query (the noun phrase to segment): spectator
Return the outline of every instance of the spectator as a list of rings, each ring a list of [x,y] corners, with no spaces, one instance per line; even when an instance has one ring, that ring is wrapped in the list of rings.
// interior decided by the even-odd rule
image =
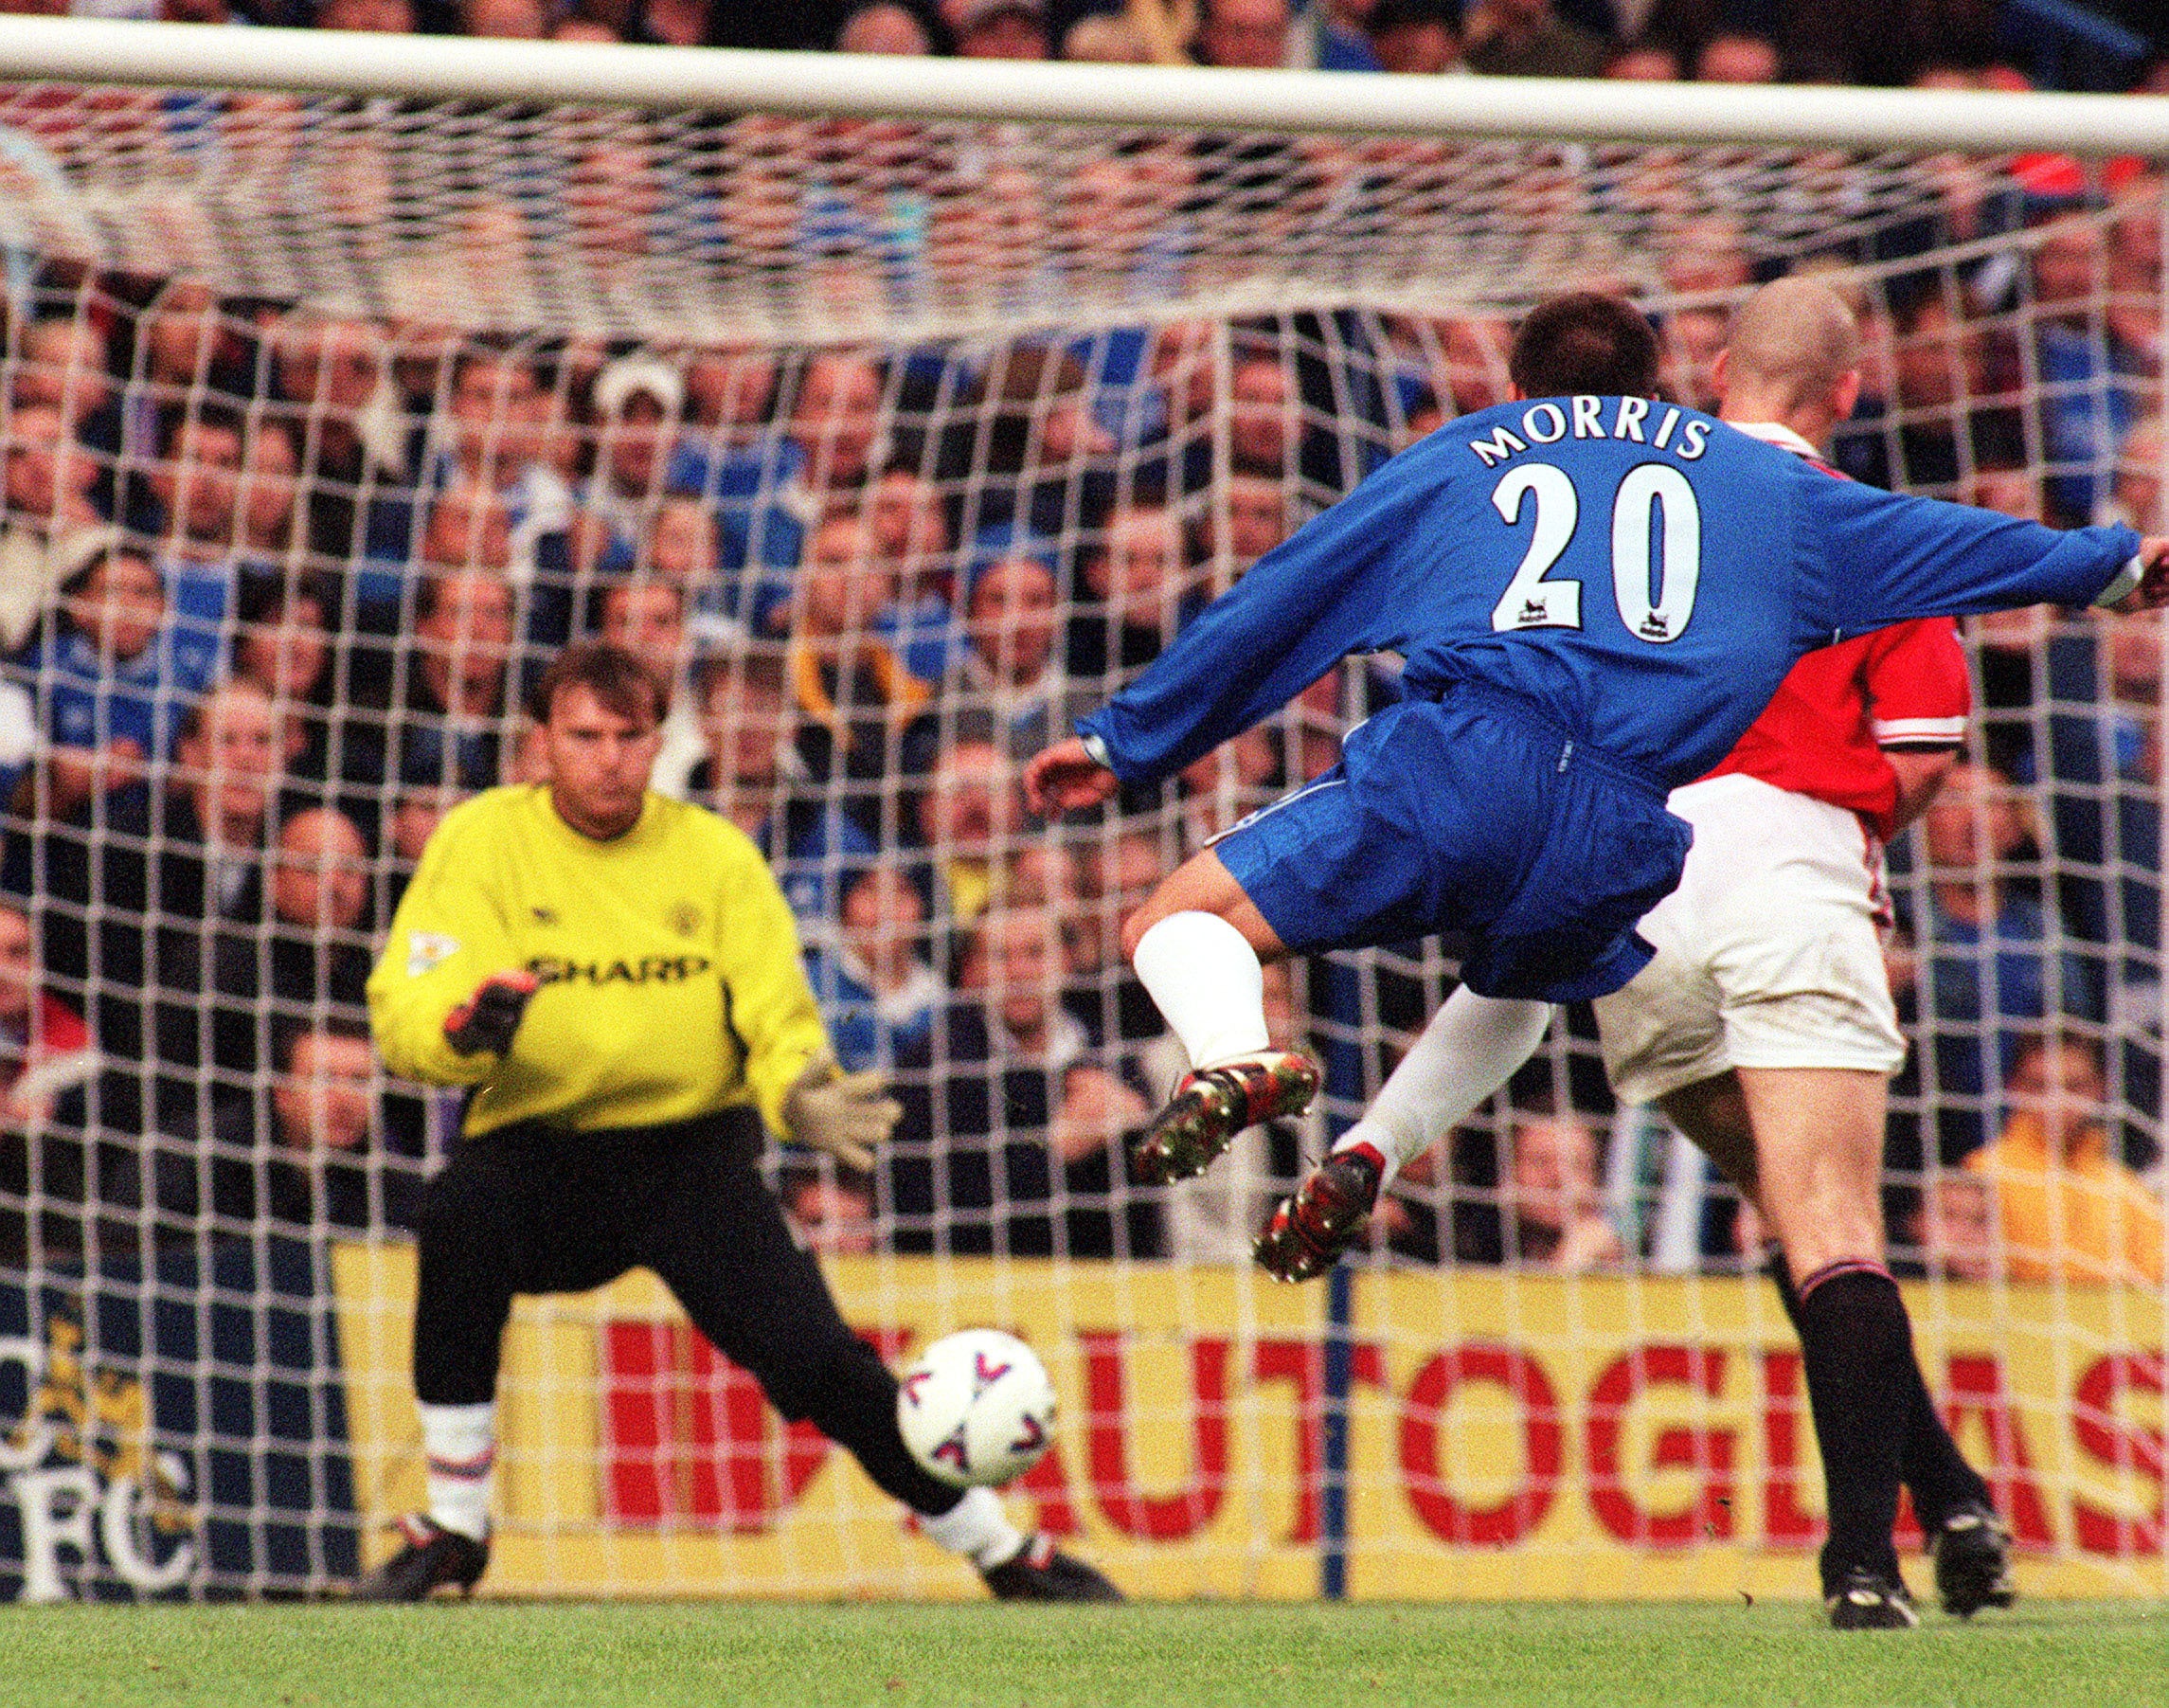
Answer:
[[[145,461],[163,453],[163,418],[207,392],[226,400],[246,397],[253,389],[253,375],[232,326],[222,317],[219,298],[207,286],[194,279],[175,279],[165,284],[137,322],[135,341],[136,375],[125,390],[122,456],[132,461]]]
[[[1103,12],[1089,12],[1072,22],[1063,38],[1059,58],[1074,63],[1151,64],[1158,60],[1150,39],[1132,17]]]
[[[868,1254],[878,1248],[873,1184],[868,1177],[839,1167],[829,1171],[793,1166],[782,1171],[778,1193],[789,1220],[808,1249],[825,1256]]]
[[[961,651],[952,600],[954,577],[948,515],[934,481],[908,465],[891,461],[871,483],[865,509],[876,551],[889,564],[894,575],[894,594],[887,608],[877,620],[877,627],[912,674],[927,681],[939,681]]]
[[[1237,467],[1249,473],[1279,476],[1288,472],[1293,457],[1299,429],[1293,382],[1279,353],[1252,352],[1238,356],[1233,362],[1229,378],[1228,434],[1231,455]]]
[[[29,638],[68,566],[81,558],[68,535],[103,527],[90,495],[98,469],[90,454],[71,438],[60,405],[19,399],[7,413],[4,478],[0,480],[5,520],[0,522],[0,654],[12,654]]]
[[[1057,583],[1051,547],[1027,535],[983,554],[972,566],[967,583],[964,630],[967,640],[944,682],[938,702],[944,711],[984,715],[992,724],[999,746],[1010,759],[1020,764],[1067,731],[1073,720],[1097,703],[1072,690],[1055,652],[1058,637]]]
[[[2163,630],[2159,620],[2119,619],[2062,625],[2051,631],[2043,670],[2048,745],[2040,760],[2052,791],[2062,916],[2086,945],[2088,969],[2104,980],[2114,1052],[2111,1072],[2129,1112],[2123,1132],[2125,1160],[2142,1167],[2157,1157],[2157,1139],[2147,1131],[2162,1108],[2163,986],[2161,973],[2162,808]]]
[[[967,58],[1019,61],[1045,60],[1049,55],[1045,9],[1042,0],[950,0],[943,9],[954,28],[958,54]]]
[[[178,641],[161,578],[146,555],[107,533],[89,537],[89,556],[62,584],[59,606],[44,642],[33,652],[29,670],[45,701],[47,749],[45,816],[65,817],[90,798],[138,781],[151,762],[169,757],[188,709],[210,684],[214,659]]]
[[[1683,68],[1677,51],[1660,41],[1641,38],[1620,45],[1612,50],[1602,73],[1604,78],[1617,81],[1676,81],[1683,80]]]
[[[232,1101],[215,1118],[209,1147],[213,1205],[225,1225],[246,1227],[266,1219],[287,1231],[304,1233],[328,1230],[378,1233],[417,1226],[421,1182],[420,1107],[407,1099],[387,1109],[378,1096],[375,1057],[366,1020],[341,1016],[280,1027],[276,1076],[268,1088]]]
[[[687,779],[708,748],[700,713],[686,687],[690,654],[684,589],[672,582],[634,578],[610,583],[601,589],[600,636],[624,647],[643,661],[669,692],[668,709],[660,726],[662,743],[649,786],[675,798],[684,799]]]
[[[508,534],[507,565],[522,581],[539,573],[562,576],[572,507],[570,490],[543,454],[554,405],[542,387],[534,359],[520,350],[500,342],[486,341],[463,347],[453,357],[442,425],[442,445],[433,461],[429,485],[433,491],[459,488],[495,493],[505,501]]]
[[[385,335],[373,321],[329,319],[299,312],[290,316],[272,344],[278,394],[305,414],[303,477],[308,544],[320,557],[343,564],[356,559],[349,597],[379,613],[399,599],[402,584],[394,567],[408,557],[413,522],[412,472],[418,462],[413,431],[388,369]],[[380,614],[376,626],[392,626]]]
[[[1004,908],[985,913],[970,933],[959,974],[960,996],[934,1028],[931,1055],[902,1052],[898,1091],[907,1112],[887,1155],[888,1183],[903,1250],[1029,1256],[1099,1257],[1149,1255],[1158,1248],[1157,1220],[1152,1205],[1134,1199],[1111,1160],[1121,1155],[1123,1134],[1150,1116],[1150,1105],[1134,1073],[1101,1057],[1087,1030],[1056,998],[1064,958],[1060,923],[1049,908]]]
[[[2133,329],[2104,310],[2108,269],[2103,231],[2090,220],[2073,219],[2050,225],[2033,252],[2033,294],[2044,452],[2051,466],[2051,490],[2060,513],[2075,522],[2089,519],[2110,494],[2116,447],[2133,430],[2159,369],[2159,310],[2152,329],[2136,344],[2124,335]]]
[[[495,575],[476,570],[439,569],[423,582],[414,623],[414,645],[407,656],[402,696],[394,711],[393,726],[398,731],[398,780],[405,788],[447,786],[463,795],[495,784],[499,772],[502,718],[510,709],[509,663],[514,637],[511,588]]]
[[[871,830],[884,814],[878,785],[920,768],[927,736],[922,713],[932,692],[874,633],[878,617],[892,602],[895,575],[875,548],[872,530],[862,514],[844,511],[828,516],[811,533],[798,576],[786,665],[797,709],[803,721],[799,744],[817,779],[843,778],[856,783],[853,806]]]
[[[1201,0],[1195,45],[1198,59],[1207,65],[1233,68],[1282,68],[1289,63],[1292,28],[1289,0]]]
[[[2027,781],[2035,775],[2031,712],[2035,697],[2035,679],[2048,641],[2051,608],[2045,606],[1975,616],[1966,624],[1980,677],[1983,755],[1992,771]],[[1965,502],[2036,523],[2048,520],[2039,476],[2022,468],[1981,468],[1968,487]]]
[[[525,40],[543,40],[548,29],[542,0],[460,0],[458,10],[463,33],[471,37]]]
[[[1137,1040],[1156,1037],[1164,1029],[1156,1007],[1120,951],[1121,923],[1150,896],[1171,869],[1158,833],[1135,825],[1114,824],[1083,844],[1079,859],[1076,905],[1069,915],[1073,984],[1067,1000],[1097,1036]]]
[[[1071,679],[1089,689],[1145,664],[1156,656],[1197,603],[1185,559],[1180,527],[1163,501],[1141,497],[1116,507],[1106,519],[1099,547],[1086,552],[1084,578],[1089,597],[1071,616],[1067,639],[1067,671]]]
[[[596,379],[592,396],[601,423],[595,473],[583,489],[575,526],[576,556],[581,565],[616,572],[634,567],[637,546],[669,485],[684,396],[683,381],[670,366],[652,358],[625,357],[607,365]]]
[[[904,1051],[924,1053],[935,1016],[946,1004],[947,990],[923,953],[928,931],[927,904],[917,884],[893,865],[866,866],[845,880],[831,964],[810,967],[839,1062],[849,1070],[870,1066],[890,1067]]]
[[[1694,80],[1705,83],[1766,84],[1780,81],[1781,65],[1776,46],[1767,38],[1751,31],[1723,28],[1705,39],[1695,56]]]
[[[711,618],[720,618],[730,602],[718,577],[719,545],[716,522],[706,499],[679,494],[659,499],[647,527],[644,547],[636,560],[653,575],[684,588],[690,609]]]
[[[2100,1007],[2086,968],[2074,954],[2051,950],[2047,915],[2039,895],[2020,882],[2022,852],[2035,846],[2026,810],[2012,787],[1978,764],[1956,764],[1921,821],[1926,860],[1925,908],[1916,932],[1924,963],[1920,1011],[1927,1070],[1940,1099],[1940,1155],[1947,1162],[1979,1146],[1985,1135],[1982,1112],[1985,1092],[2014,1068],[2020,1036],[2052,1014],[2097,1015]]]
[[[2022,1281],[2070,1281],[2159,1287],[2163,1278],[2164,1232],[2161,1208],[2136,1175],[2115,1160],[2101,1112],[2106,1090],[2100,1049],[2088,1040],[2035,1035],[2022,1041],[2004,1088],[2012,1112],[1998,1141],[1964,1159],[1964,1168],[1989,1181],[1995,1190],[2011,1279]]]
[[[171,770],[93,800],[36,836],[42,891],[50,902],[44,918],[44,961],[49,975],[92,994],[94,1034],[108,1065],[92,1115],[93,1124],[125,1134],[204,1131],[199,1101],[221,1089],[204,1076],[211,1065],[203,1000],[213,989],[212,944],[220,927],[259,926],[263,918],[263,854],[270,812],[279,781],[280,729],[269,698],[253,683],[231,678],[214,688],[187,714]]]
[[[1919,1273],[1932,1278],[1981,1285],[1992,1283],[2003,1274],[1994,1186],[1980,1174],[1938,1169],[1932,1173],[1914,1211],[1910,1230],[1919,1256]]]
[[[993,896],[994,874],[1021,831],[1025,818],[1017,769],[984,728],[969,722],[961,724],[938,753],[916,802],[916,825],[921,844],[935,866],[936,915],[959,926],[973,923],[986,910]]]
[[[843,862],[871,859],[877,844],[843,810],[839,800],[816,788],[798,741],[783,656],[772,647],[745,646],[698,659],[692,673],[692,695],[701,714],[708,753],[688,777],[688,797],[720,813],[755,839],[807,937],[826,939],[834,933],[838,869]]]
[[[162,416],[159,457],[147,479],[161,517],[159,561],[174,628],[173,648],[178,668],[207,677],[225,652],[228,626],[234,616],[241,565],[236,546],[245,428],[241,416],[227,405],[207,402],[174,407]]]
[[[214,977],[221,1006],[214,1047],[218,1068],[238,1085],[273,1061],[272,1040],[279,1029],[333,1016],[363,1017],[370,962],[370,865],[367,844],[353,821],[335,808],[310,807],[295,813],[279,827],[270,865],[269,916],[264,929],[228,929],[217,943]]]
[[[237,548],[256,564],[282,566],[301,545],[295,527],[299,468],[298,432],[295,423],[282,415],[259,415],[247,436],[238,487]]]
[[[873,4],[862,5],[850,14],[838,33],[836,47],[839,52],[915,57],[930,55],[934,48],[923,21],[907,7],[886,0],[875,0]]]
[[[29,920],[20,905],[0,901],[0,1130],[11,1136],[52,1118],[56,1102],[97,1071],[97,1059],[83,1017],[45,986]]]
[[[286,769],[291,782],[340,799],[364,823],[373,825],[378,809],[374,791],[385,776],[389,664],[375,646],[340,633],[335,625],[336,594],[329,579],[314,572],[291,576],[248,577],[241,584],[232,673],[255,682],[270,695],[285,723]]]
[[[708,450],[720,457],[747,449],[769,424],[776,402],[780,366],[774,351],[766,347],[746,345],[699,348],[689,355],[684,366],[689,418]]]
[[[1284,64],[1292,68],[1335,71],[1375,72],[1385,69],[1370,34],[1380,0],[1313,0],[1292,23]]]
[[[1490,75],[1526,77],[1597,77],[1604,72],[1609,50],[1602,37],[1555,15],[1551,0],[1475,0],[1464,10],[1464,58],[1472,70]]]
[[[20,1266],[33,1254],[32,1221],[28,1213],[33,1190],[48,1208],[34,1227],[41,1254],[80,1250],[84,1243],[81,1222],[63,1207],[97,1198],[97,1147],[84,1145],[82,1086],[99,1072],[99,1059],[81,1016],[47,988],[28,918],[17,905],[0,902],[0,1262]],[[116,1179],[127,1174],[125,1154],[112,1157]]]
[[[1290,497],[1282,482],[1267,475],[1235,471],[1219,484],[1215,502],[1205,512],[1208,525],[1214,528],[1225,515],[1228,561],[1233,578],[1237,579],[1262,557],[1292,533]],[[1209,554],[1217,556],[1217,541],[1210,536],[1206,542]]]
[[[2109,496],[2108,517],[2151,526],[2169,515],[2169,508],[2163,505],[2164,438],[2162,417],[2149,414],[2133,423],[2119,446]]]
[[[1947,495],[1979,465],[2024,460],[2024,438],[2017,412],[1999,399],[2005,390],[1993,377],[1988,338],[1981,327],[1967,320],[1940,291],[1917,291],[1895,307],[1896,399],[1902,416],[1898,438],[1902,476],[1909,489]]]
[[[1367,31],[1374,53],[1383,70],[1398,74],[1431,75],[1467,69],[1462,63],[1459,21],[1461,9],[1450,0],[1380,0],[1371,13]]]
[[[9,402],[18,407],[44,404],[60,411],[67,438],[105,460],[105,466],[97,470],[93,488],[101,516],[114,513],[113,462],[121,453],[123,416],[112,371],[107,337],[87,316],[59,314],[39,316],[23,329],[21,360],[12,370]]]
[[[315,27],[327,29],[388,33],[415,33],[416,24],[412,0],[319,0],[314,16]]]
[[[1502,1262],[1571,1274],[1619,1265],[1626,1255],[1619,1235],[1603,1214],[1597,1134],[1582,1116],[1539,1108],[1515,1110],[1508,1124],[1506,1178],[1496,1212],[1486,1206],[1462,1204],[1456,1246],[1463,1261]]]
[[[1714,364],[1730,338],[1730,312],[1720,306],[1707,305],[1676,309],[1662,318],[1664,375],[1671,396],[1713,414],[1721,404],[1714,382]]]
[[[788,429],[723,462],[714,476],[721,511],[725,569],[741,575],[744,583],[733,610],[756,633],[780,633],[791,600],[790,570],[800,562],[813,520],[856,500],[884,456],[880,415],[885,375],[874,359],[849,351],[822,351],[805,359],[792,399]]]

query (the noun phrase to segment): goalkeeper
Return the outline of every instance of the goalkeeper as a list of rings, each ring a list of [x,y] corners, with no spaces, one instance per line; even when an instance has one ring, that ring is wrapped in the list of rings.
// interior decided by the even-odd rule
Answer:
[[[413,1365],[427,1463],[428,1512],[403,1519],[403,1546],[356,1589],[363,1600],[420,1600],[445,1584],[469,1591],[487,1565],[499,1344],[514,1294],[591,1289],[639,1265],[657,1274],[713,1344],[752,1374],[786,1417],[810,1420],[856,1456],[873,1481],[913,1510],[929,1537],[973,1562],[997,1596],[1046,1599],[1119,1599],[1097,1571],[1015,1531],[989,1490],[959,1493],[926,1475],[908,1455],[895,1425],[896,1382],[876,1353],[851,1331],[756,1170],[765,1126],[864,1169],[898,1115],[873,1074],[839,1075],[802,969],[791,912],[751,841],[712,813],[648,792],[667,693],[631,653],[603,642],[567,648],[543,676],[535,695],[550,782],[493,789],[459,806],[431,837],[367,986],[374,1034],[391,1070],[424,1083],[469,1088],[462,1134],[448,1164],[427,1186],[421,1223]]]

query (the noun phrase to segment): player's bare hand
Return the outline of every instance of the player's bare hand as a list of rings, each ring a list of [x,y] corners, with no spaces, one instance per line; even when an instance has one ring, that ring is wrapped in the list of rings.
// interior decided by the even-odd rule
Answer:
[[[847,1167],[868,1174],[875,1167],[874,1147],[887,1141],[902,1115],[902,1106],[887,1094],[886,1078],[877,1069],[843,1073],[833,1057],[823,1053],[813,1058],[786,1094],[781,1110],[792,1140],[827,1152]]]
[[[2169,604],[2169,537],[2157,536],[2143,539],[2137,556],[2143,569],[2138,586],[2109,608],[2122,613],[2130,614]]]
[[[456,1054],[468,1055],[485,1052],[501,1054],[510,1048],[529,1002],[540,985],[534,974],[520,970],[501,972],[484,980],[468,1001],[454,1009],[445,1021],[444,1035]]]
[[[1062,813],[1099,804],[1114,795],[1120,783],[1114,773],[1095,760],[1081,738],[1069,737],[1045,749],[1029,762],[1023,779],[1028,803],[1037,816],[1050,818]]]

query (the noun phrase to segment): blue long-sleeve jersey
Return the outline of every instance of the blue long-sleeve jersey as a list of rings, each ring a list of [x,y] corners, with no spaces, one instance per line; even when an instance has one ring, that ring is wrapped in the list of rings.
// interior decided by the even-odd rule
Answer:
[[[2138,535],[2121,527],[2059,531],[1976,509],[1892,494],[1841,479],[1691,409],[1640,398],[1581,396],[1504,404],[1448,423],[1393,459],[1265,557],[1079,730],[1125,782],[1152,782],[1182,768],[1271,711],[1350,653],[1399,652],[1410,692],[1436,699],[1461,681],[1480,680],[1525,695],[1568,730],[1671,788],[1707,772],[1755,720],[1801,654],[1906,620],[2047,602],[2085,605],[2112,583],[2138,548]]]

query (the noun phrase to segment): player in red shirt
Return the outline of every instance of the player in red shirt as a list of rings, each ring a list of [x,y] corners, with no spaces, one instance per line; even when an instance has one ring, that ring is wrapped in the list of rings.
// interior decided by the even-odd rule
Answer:
[[[1774,1271],[1801,1341],[1832,1516],[1820,1570],[1832,1624],[1847,1628],[1916,1625],[1891,1540],[1902,1479],[1932,1540],[1944,1606],[1963,1615],[2012,1600],[2006,1537],[1983,1484],[1942,1428],[1921,1375],[1902,1298],[1884,1265],[1880,1187],[1888,1076],[1905,1056],[1879,948],[1881,843],[1926,806],[1962,742],[1970,689],[1952,624],[1940,620],[1905,624],[1805,656],[1718,770],[1672,795],[1667,805],[1697,830],[1681,885],[1639,925],[1657,957],[1629,985],[1596,1003],[1607,1071],[1623,1101],[1657,1103],[1738,1185],[1784,1245]],[[1287,1280],[1320,1273],[1351,1240],[1383,1181],[1493,1093],[1535,1047],[1520,1005],[1461,991],[1443,1006],[1360,1121],[1273,1218],[1259,1243],[1260,1262]],[[1717,372],[1726,422],[1819,461],[1814,443],[1851,412],[1859,386],[1857,328],[1841,299],[1812,280],[1783,279],[1744,305]]]
[[[1889,915],[1881,880],[1882,845],[1928,805],[1962,744],[1971,692],[1952,623],[1938,619],[1882,631],[1803,657],[1757,723],[1712,775],[1674,793],[1667,805],[1696,827],[1682,883],[1639,926],[1658,953],[1637,980],[1595,1004],[1607,1074],[1623,1102],[1655,1104],[1716,1162],[1781,1239],[1772,1272],[1802,1340],[1831,1516],[1822,1583],[1834,1624],[1907,1626],[1914,1623],[1890,1537],[1901,1479],[1909,1489],[1935,1555],[1937,1586],[1946,1609],[1963,1614],[2013,1600],[2005,1536],[1981,1478],[1964,1462],[1932,1406],[1883,1256],[1880,1184],[1889,1074],[1905,1060],[1877,933]],[[1811,402],[1780,425],[1757,419],[1786,408],[1786,398],[1734,354],[1722,415],[1757,436],[1813,456],[1791,425],[1829,426],[1831,403]],[[1849,1295],[1835,1332],[1802,1316],[1803,1303],[1836,1282]],[[1846,1337],[1861,1308],[1888,1328],[1880,1357]]]

